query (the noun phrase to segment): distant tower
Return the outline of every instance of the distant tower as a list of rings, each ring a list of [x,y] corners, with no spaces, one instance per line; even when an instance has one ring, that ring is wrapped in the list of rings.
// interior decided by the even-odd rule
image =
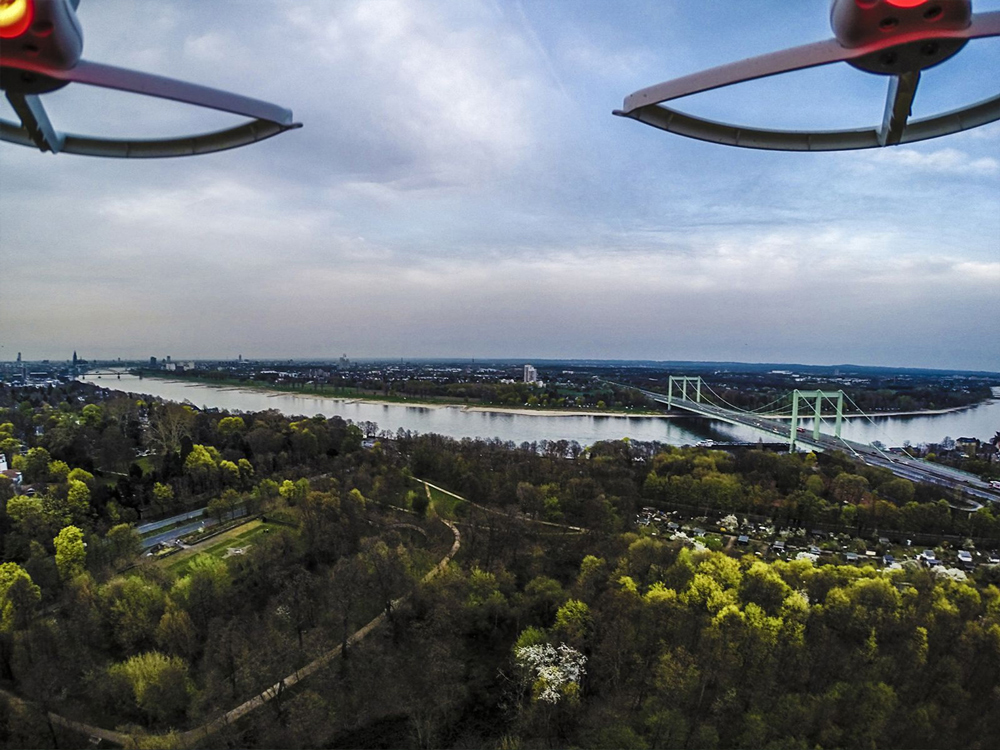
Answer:
[[[77,367],[78,359],[77,353],[74,349],[73,355],[72,362],[74,368],[76,368]]]
[[[524,383],[534,383],[538,380],[536,368],[528,364],[524,365]]]
[[[241,353],[238,358],[238,361],[241,362],[243,361],[243,358]]]
[[[21,363],[22,359],[22,355],[21,352],[18,352],[17,355],[17,363]]]

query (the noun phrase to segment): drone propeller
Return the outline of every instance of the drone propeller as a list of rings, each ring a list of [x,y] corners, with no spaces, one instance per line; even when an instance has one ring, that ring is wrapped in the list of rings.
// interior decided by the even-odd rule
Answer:
[[[1000,119],[1000,95],[925,119],[909,120],[921,70],[939,63],[958,52],[970,39],[1000,36],[1000,11],[971,16],[964,27],[959,23],[927,30],[911,28],[849,47],[839,38],[813,43],[728,64],[642,89],[626,97],[622,109],[613,112],[666,131],[709,142],[748,148],[795,151],[825,151],[870,148],[919,141],[977,127]],[[704,119],[661,105],[685,96],[769,76],[838,62],[846,62],[865,71],[891,75],[882,127],[844,130],[794,131],[751,128]],[[936,21],[943,12],[938,5],[922,12],[924,21]],[[914,7],[923,3],[885,0],[897,9]],[[883,32],[890,21],[893,27],[900,22],[892,16],[883,18],[880,27]],[[834,2],[833,16],[836,25],[839,2]],[[865,11],[877,3],[865,2]]]
[[[21,123],[0,119],[0,140],[51,152],[122,158],[146,158],[184,156],[214,152],[250,144],[299,127],[290,110],[264,101],[165,77],[78,59],[83,39],[74,11],[80,0],[0,0],[0,34],[6,40],[0,54],[0,82]],[[83,84],[171,100],[248,117],[251,121],[228,129],[176,138],[138,139],[118,139],[62,133],[52,127],[39,96],[71,83]],[[21,10],[22,15],[16,16],[11,10]]]

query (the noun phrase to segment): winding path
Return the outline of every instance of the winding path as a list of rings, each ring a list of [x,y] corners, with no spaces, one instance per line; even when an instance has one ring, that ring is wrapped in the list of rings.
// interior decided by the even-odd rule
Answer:
[[[213,720],[189,730],[171,734],[180,747],[204,747],[209,737],[272,700],[282,693],[342,656],[342,645],[338,645],[260,693]],[[144,740],[158,735],[133,735],[83,723],[49,712],[48,717],[53,724],[124,747],[139,747]],[[453,533],[454,541],[447,554],[421,579],[421,583],[427,583],[442,572],[461,548],[461,534],[456,525],[448,520],[440,519]],[[386,621],[386,615],[384,611],[348,638],[347,646],[354,646]],[[407,594],[392,601],[393,609],[406,601],[413,594]],[[1,691],[10,699],[25,702],[20,698],[6,691]]]

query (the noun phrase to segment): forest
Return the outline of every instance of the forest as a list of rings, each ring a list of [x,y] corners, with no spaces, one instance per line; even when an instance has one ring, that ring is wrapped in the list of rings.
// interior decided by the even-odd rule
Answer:
[[[867,559],[847,565],[841,553],[914,538],[950,560],[954,549],[997,550],[1000,521],[988,507],[972,513],[955,510],[946,494],[838,456],[677,447],[632,442],[515,444],[385,432],[331,418],[209,411],[75,383],[55,388],[0,387],[0,449],[20,484],[0,476],[0,747],[85,747],[103,731],[102,744],[132,747],[833,748],[993,748],[1000,733],[1000,567],[983,563],[970,570]],[[216,524],[194,534],[191,545],[147,553],[141,524],[203,507]],[[782,555],[733,543],[740,530],[765,527],[791,542],[804,530],[825,529],[824,555]],[[640,521],[653,512],[729,528],[702,538]]]

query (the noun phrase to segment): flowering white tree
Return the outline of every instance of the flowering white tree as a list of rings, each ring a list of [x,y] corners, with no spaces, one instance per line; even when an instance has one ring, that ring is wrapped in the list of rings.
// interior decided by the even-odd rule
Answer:
[[[533,691],[538,700],[552,704],[558,703],[562,698],[574,696],[578,692],[580,680],[585,673],[586,657],[575,649],[565,644],[561,644],[556,648],[549,644],[519,647],[515,650],[515,657],[518,665],[527,672],[533,682]]]

